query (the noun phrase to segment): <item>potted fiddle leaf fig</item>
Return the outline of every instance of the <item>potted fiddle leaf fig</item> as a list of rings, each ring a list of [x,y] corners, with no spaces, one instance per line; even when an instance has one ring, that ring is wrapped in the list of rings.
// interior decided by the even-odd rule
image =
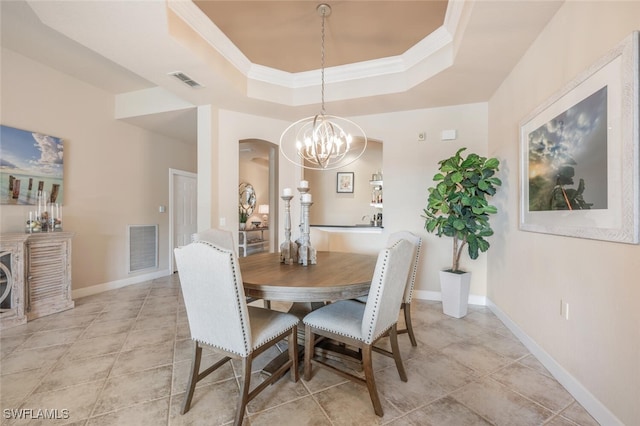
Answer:
[[[480,252],[486,252],[491,245],[485,238],[494,234],[489,222],[489,215],[497,213],[497,208],[488,202],[488,198],[494,195],[503,182],[495,175],[499,168],[499,160],[495,158],[488,158],[472,153],[465,157],[460,154],[467,149],[462,147],[452,157],[439,161],[439,172],[434,175],[433,180],[437,183],[435,187],[428,188],[429,196],[422,216],[425,220],[424,226],[427,231],[441,237],[451,237],[453,246],[451,268],[440,272],[444,314],[459,318],[466,316],[471,274],[460,269],[460,258],[466,246],[470,259],[477,259]]]

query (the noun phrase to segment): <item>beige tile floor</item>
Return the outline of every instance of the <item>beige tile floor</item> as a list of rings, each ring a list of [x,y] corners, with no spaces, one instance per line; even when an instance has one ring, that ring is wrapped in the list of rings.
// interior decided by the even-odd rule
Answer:
[[[238,391],[238,364],[228,364],[198,384],[191,409],[185,416],[179,414],[189,370],[191,345],[187,320],[181,297],[178,279],[176,275],[79,299],[73,310],[41,318],[1,332],[0,395],[2,424],[147,425],[222,425],[232,422]],[[375,417],[366,388],[347,381],[329,371],[316,369],[310,381],[291,382],[288,376],[268,388],[248,405],[245,424],[252,425],[488,425],[598,425],[589,415],[487,308],[472,306],[466,318],[455,319],[442,315],[439,302],[413,301],[413,318],[419,345],[411,348],[407,336],[400,336],[401,348],[409,382],[401,382],[391,359],[375,354],[376,378],[385,413],[383,418]],[[12,419],[13,408],[32,418],[41,415],[37,410],[49,409],[59,420]],[[260,381],[262,362],[276,352],[268,352],[258,358],[254,382]],[[215,359],[215,352],[207,351],[204,361]]]

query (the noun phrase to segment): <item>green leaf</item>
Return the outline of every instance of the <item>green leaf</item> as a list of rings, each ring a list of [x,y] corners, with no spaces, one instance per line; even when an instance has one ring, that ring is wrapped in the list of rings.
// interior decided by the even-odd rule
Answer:
[[[486,205],[488,206],[484,207],[484,212],[488,214],[496,214],[498,211],[496,207],[491,205]]]
[[[451,175],[451,181],[455,183],[460,183],[463,179],[463,174],[457,171]]]
[[[453,223],[453,227],[457,230],[459,231],[465,229],[466,226],[464,221],[460,220],[455,220]]]
[[[497,169],[499,165],[499,160],[495,158],[489,158],[485,163],[484,167],[486,168],[493,169]]]

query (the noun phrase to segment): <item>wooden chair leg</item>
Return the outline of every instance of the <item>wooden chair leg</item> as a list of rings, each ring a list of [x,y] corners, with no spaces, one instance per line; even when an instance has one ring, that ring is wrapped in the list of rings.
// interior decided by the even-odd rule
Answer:
[[[242,358],[242,373],[240,387],[240,394],[238,403],[236,413],[234,424],[236,426],[241,426],[244,418],[245,411],[249,398],[252,360],[253,354],[251,354],[245,358]]]
[[[384,415],[383,409],[380,401],[374,377],[374,374],[372,362],[372,345],[366,345],[363,349],[363,368],[365,376],[366,383],[374,409],[376,415],[380,417]]]
[[[297,382],[299,379],[299,374],[298,367],[299,369],[298,358],[298,354],[297,331],[297,327],[294,327],[289,335],[287,340],[289,357],[292,362],[290,373],[291,378],[293,382]]]
[[[389,333],[390,341],[392,349],[393,356],[398,372],[402,381],[407,382],[407,376],[405,371],[403,365],[401,357],[397,337],[397,325],[394,324]]]
[[[305,338],[304,361],[304,379],[307,381],[311,379],[311,360],[314,354],[314,335],[310,326],[305,325]]]
[[[417,342],[414,333],[411,320],[410,305],[412,304],[408,303],[404,303],[403,306],[404,315],[407,332],[408,332],[411,343],[411,345],[415,347],[417,346]]]
[[[202,349],[199,345],[197,341],[194,341],[194,349],[191,368],[191,371],[181,411],[181,414],[185,414],[188,410],[189,411],[195,388],[198,378],[202,354]]]

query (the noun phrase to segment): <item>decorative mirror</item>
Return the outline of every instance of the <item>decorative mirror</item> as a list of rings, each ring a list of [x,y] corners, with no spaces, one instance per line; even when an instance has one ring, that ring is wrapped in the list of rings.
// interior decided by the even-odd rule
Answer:
[[[256,201],[256,196],[255,191],[252,185],[248,183],[244,182],[239,185],[239,207],[242,212],[246,213],[247,217],[251,215],[255,209]]]

